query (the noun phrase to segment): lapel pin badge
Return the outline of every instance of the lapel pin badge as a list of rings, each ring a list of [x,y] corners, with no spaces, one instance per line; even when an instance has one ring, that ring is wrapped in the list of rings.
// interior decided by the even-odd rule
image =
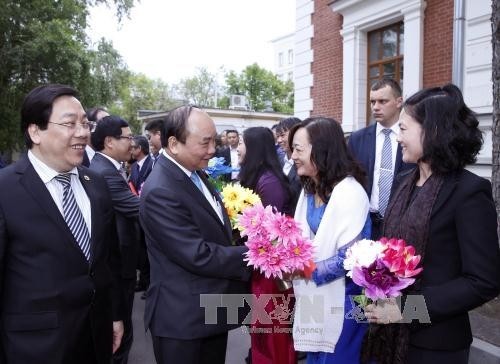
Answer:
[[[86,175],[83,176],[83,177],[86,181],[90,181],[90,178]]]

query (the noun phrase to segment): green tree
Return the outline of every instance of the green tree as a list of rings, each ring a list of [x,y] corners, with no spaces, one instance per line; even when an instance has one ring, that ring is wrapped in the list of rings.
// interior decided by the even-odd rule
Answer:
[[[99,60],[102,55],[90,50],[85,32],[89,7],[101,3],[114,5],[119,19],[127,15],[133,4],[133,0],[66,0],[59,1],[35,0],[0,0],[0,111],[1,115],[0,126],[0,152],[7,152],[20,146],[21,137],[19,127],[19,111],[25,94],[39,84],[52,82],[69,84],[80,91],[84,104],[88,101],[100,104],[106,103],[113,92],[104,91],[104,85],[97,91],[98,96],[94,95],[95,87],[100,83],[93,78],[103,76],[99,69]],[[105,54],[110,57],[117,54],[112,52],[110,44],[101,41],[100,46],[105,48]],[[113,83],[106,87],[111,88]]]
[[[215,107],[216,105],[218,86],[215,74],[210,73],[205,67],[197,68],[197,72],[194,76],[182,79],[176,87],[176,92],[180,97],[188,102],[199,106],[208,107]]]
[[[119,115],[129,122],[134,133],[138,134],[142,132],[142,127],[137,115],[139,110],[150,110],[165,111],[177,106],[179,102],[174,100],[172,96],[172,91],[166,83],[159,79],[153,80],[141,73],[137,74],[131,73],[121,90],[118,99],[114,102],[110,108],[111,113]]]
[[[245,95],[249,100],[251,109],[258,111],[263,111],[266,107],[266,103],[270,101],[275,112],[293,113],[293,95],[294,87],[292,81],[282,82],[276,75],[255,63],[248,66],[238,75],[233,70],[226,74],[227,95],[234,94],[238,94]],[[220,101],[226,103],[227,99]]]

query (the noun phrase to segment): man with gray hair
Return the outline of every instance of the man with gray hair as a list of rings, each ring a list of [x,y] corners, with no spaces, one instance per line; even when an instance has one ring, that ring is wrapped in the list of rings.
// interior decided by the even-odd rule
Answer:
[[[156,362],[160,364],[171,363],[198,364],[204,363],[221,364],[225,362],[227,331],[239,325],[228,321],[219,309],[216,323],[209,324],[201,303],[204,296],[242,293],[246,292],[246,282],[252,273],[243,260],[243,255],[247,250],[246,246],[232,246],[232,232],[230,222],[219,195],[212,187],[201,170],[207,166],[210,158],[214,155],[216,130],[213,120],[205,112],[190,106],[183,106],[171,111],[165,120],[161,133],[161,141],[163,149],[141,193],[140,220],[145,233],[150,262],[151,280],[146,299],[145,324],[151,331]]]

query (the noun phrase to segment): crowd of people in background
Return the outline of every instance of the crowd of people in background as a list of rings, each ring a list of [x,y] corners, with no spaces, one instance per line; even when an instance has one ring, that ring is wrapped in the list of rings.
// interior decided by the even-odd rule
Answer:
[[[144,326],[151,332],[156,363],[225,363],[228,331],[240,326],[249,308],[239,304],[235,314],[220,309],[224,295],[253,295],[256,306],[261,296],[274,297],[261,308],[269,314],[280,308],[293,313],[291,320],[252,321],[249,329],[251,341],[247,364],[293,364],[305,357],[308,364],[351,363],[403,364],[430,363],[467,363],[472,337],[467,312],[495,297],[500,292],[500,256],[497,232],[497,218],[490,182],[464,169],[475,161],[483,142],[477,118],[465,104],[460,90],[453,84],[422,90],[404,100],[398,82],[383,78],[372,85],[369,97],[374,122],[346,138],[340,121],[324,116],[283,119],[271,128],[259,126],[242,130],[228,129],[218,133],[211,116],[195,106],[181,106],[146,124],[142,135],[134,135],[127,121],[100,107],[84,110],[74,88],[55,84],[39,86],[26,95],[21,112],[21,125],[27,150],[16,163],[0,170],[0,264],[1,268],[0,363],[127,363],[133,340],[132,316],[135,291],[145,300]],[[249,249],[243,244],[234,244],[232,227],[221,198],[204,171],[212,157],[222,157],[231,171],[223,176],[224,182],[240,184],[256,192],[263,204],[298,220],[305,236],[313,241],[315,267],[310,278],[298,270],[286,277],[290,287],[247,266],[242,255]],[[398,300],[391,298],[364,306],[365,321],[352,318],[353,296],[363,293],[342,268],[347,249],[355,240],[393,237],[410,242],[421,256],[422,272],[403,295],[422,295],[431,323],[405,322]],[[321,305],[311,305],[312,297],[320,297]],[[302,318],[319,316],[322,320],[310,322]]]

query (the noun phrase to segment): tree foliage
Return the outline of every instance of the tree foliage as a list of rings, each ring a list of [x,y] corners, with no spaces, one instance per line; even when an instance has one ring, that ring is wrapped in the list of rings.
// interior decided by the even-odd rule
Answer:
[[[292,81],[283,82],[273,73],[265,69],[255,63],[248,66],[238,75],[232,70],[226,75],[227,95],[234,94],[244,95],[249,99],[251,109],[258,111],[262,111],[267,107],[266,103],[271,102],[275,112],[293,113],[293,105],[294,101],[293,94],[294,87]]]
[[[163,111],[171,109],[179,104],[172,97],[172,90],[166,83],[159,79],[153,80],[142,74],[137,74],[131,73],[121,89],[119,95],[110,108],[110,112],[114,114],[119,115],[128,121],[134,133],[142,133],[142,126],[138,119],[138,110],[150,110]]]
[[[0,152],[10,151],[20,145],[19,112],[24,95],[39,84],[50,82],[68,84],[79,90],[84,104],[105,104],[111,100],[115,92],[113,88],[120,84],[125,68],[119,56],[109,43],[102,40],[95,51],[91,50],[85,33],[89,6],[101,3],[115,6],[119,20],[127,15],[133,4],[133,0],[19,0],[0,0],[0,124]]]
[[[193,76],[188,78],[182,79],[176,87],[176,93],[184,100],[189,103],[204,107],[216,107],[216,99],[219,86],[216,79],[216,75],[209,72],[205,67],[198,68],[197,73]]]

